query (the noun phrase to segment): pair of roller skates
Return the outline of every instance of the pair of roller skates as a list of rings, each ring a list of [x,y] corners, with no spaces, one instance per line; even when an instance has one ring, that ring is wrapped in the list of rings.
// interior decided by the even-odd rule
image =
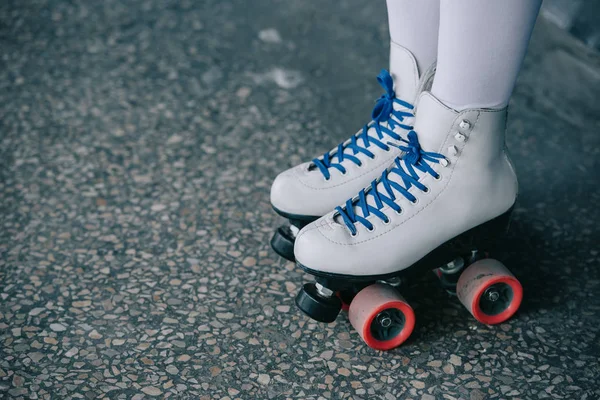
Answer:
[[[522,297],[522,286],[509,270],[498,261],[485,257],[485,253],[506,230],[517,195],[517,178],[504,144],[506,109],[470,109],[458,112],[447,107],[428,91],[433,74],[433,67],[420,77],[412,53],[392,43],[391,56],[397,69],[390,74],[384,71],[377,77],[386,92],[377,102],[370,122],[362,130],[325,155],[281,173],[274,182],[271,191],[271,202],[278,213],[290,220],[290,225],[277,230],[271,242],[275,251],[315,277],[314,282],[305,284],[296,297],[296,305],[311,318],[324,322],[333,322],[342,308],[347,309],[350,322],[368,346],[384,351],[398,346],[410,336],[415,324],[414,311],[400,294],[401,283],[414,274],[433,269],[446,289],[453,292],[478,321],[488,324],[500,323],[511,317],[519,307]]]

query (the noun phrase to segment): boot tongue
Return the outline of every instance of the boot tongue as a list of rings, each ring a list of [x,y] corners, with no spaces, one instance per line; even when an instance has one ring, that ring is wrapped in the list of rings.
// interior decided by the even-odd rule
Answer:
[[[390,70],[394,83],[394,89],[396,93],[396,97],[413,104],[416,98],[419,84],[419,71],[414,57],[410,51],[391,41],[390,48]]]
[[[453,124],[458,112],[449,108],[443,104],[429,92],[422,92],[418,100],[416,114],[414,130],[417,134],[420,145],[423,150],[429,152],[441,152],[441,148],[446,139],[447,135]]]

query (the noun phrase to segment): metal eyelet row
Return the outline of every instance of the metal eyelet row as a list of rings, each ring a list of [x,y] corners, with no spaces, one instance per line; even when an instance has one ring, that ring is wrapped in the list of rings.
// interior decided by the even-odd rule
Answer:
[[[455,140],[461,143],[465,142],[467,140],[467,136],[460,130],[465,131],[471,129],[471,122],[464,118],[458,125],[459,129],[454,136]],[[450,145],[448,149],[449,154],[454,157],[458,154],[458,147],[454,145]],[[450,163],[446,160],[441,160],[440,164],[445,167]]]

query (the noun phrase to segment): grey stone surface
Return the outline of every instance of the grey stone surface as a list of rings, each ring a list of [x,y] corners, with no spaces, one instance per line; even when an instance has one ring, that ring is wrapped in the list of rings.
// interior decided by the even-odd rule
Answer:
[[[408,343],[386,354],[366,348],[343,315],[330,325],[314,323],[297,312],[292,299],[306,277],[271,251],[267,241],[280,220],[269,207],[269,184],[279,171],[331,148],[365,123],[379,90],[374,77],[387,63],[387,29],[384,5],[355,0],[341,2],[144,0],[102,1],[0,1],[0,397],[52,399],[140,399],[144,398],[247,399],[295,398],[302,399],[487,399],[523,398],[592,399],[600,397],[600,303],[599,242],[600,71],[598,58],[558,29],[540,20],[511,105],[508,141],[519,172],[521,193],[511,229],[498,256],[514,271],[526,288],[521,312],[501,326],[487,327],[477,322],[428,275],[403,291],[417,312],[417,326]]]

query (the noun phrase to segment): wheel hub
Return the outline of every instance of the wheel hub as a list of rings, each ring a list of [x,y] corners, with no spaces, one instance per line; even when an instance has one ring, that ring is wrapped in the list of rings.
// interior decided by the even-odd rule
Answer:
[[[508,284],[501,282],[489,286],[483,293],[480,298],[479,303],[482,312],[488,315],[497,315],[506,310],[512,301],[513,297],[513,292],[511,288]]]
[[[392,320],[388,313],[384,312],[377,315],[377,321],[382,327],[386,328],[388,327],[392,324]]]
[[[489,301],[495,302],[500,298],[500,294],[496,290],[492,288],[488,288],[485,295],[486,295]]]
[[[373,336],[376,340],[383,341],[391,340],[401,333],[404,327],[406,320],[404,314],[398,309],[394,308],[390,308],[380,312],[372,321],[370,329]]]

